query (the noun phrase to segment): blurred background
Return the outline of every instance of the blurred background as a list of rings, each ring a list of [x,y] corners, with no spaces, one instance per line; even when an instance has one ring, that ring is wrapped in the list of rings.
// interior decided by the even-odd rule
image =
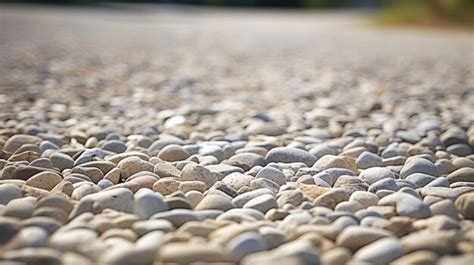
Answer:
[[[407,24],[411,25],[440,26],[452,25],[472,27],[474,24],[474,0],[141,0],[137,1],[129,0],[28,0],[24,1],[8,0],[1,0],[0,2],[9,3],[33,3],[63,5],[102,5],[112,3],[125,3],[136,4],[141,3],[190,5],[218,7],[272,8],[310,9],[314,10],[319,9],[352,9],[356,8],[375,9],[378,11],[375,16],[374,20],[377,24],[390,25]]]

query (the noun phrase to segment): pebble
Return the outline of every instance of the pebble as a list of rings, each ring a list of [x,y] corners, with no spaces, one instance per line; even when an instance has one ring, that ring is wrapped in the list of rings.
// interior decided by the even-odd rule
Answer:
[[[0,204],[2,205],[6,205],[11,201],[15,199],[22,198],[23,196],[21,190],[17,185],[11,184],[5,183],[7,184],[1,184],[0,187]]]
[[[417,157],[407,160],[407,161],[400,172],[401,178],[405,178],[414,173],[423,173],[431,176],[438,177],[439,177],[439,172],[437,167],[431,161],[421,158],[415,158]]]
[[[312,166],[322,171],[327,169],[334,168],[342,168],[350,170],[353,174],[357,174],[358,170],[354,160],[348,157],[341,157],[333,155],[326,155],[317,160],[317,162]]]
[[[274,196],[270,194],[264,194],[250,200],[243,205],[243,208],[249,208],[257,210],[263,213],[265,213],[269,210],[273,208],[278,208],[278,205],[276,200]]]
[[[264,178],[272,181],[278,184],[278,185],[282,185],[286,184],[287,180],[285,174],[279,170],[275,168],[270,166],[266,166],[259,171],[255,177],[256,178]]]
[[[168,206],[164,200],[164,199],[160,194],[156,193],[149,189],[141,189],[136,193],[134,195],[134,201],[133,212],[139,217],[145,219],[149,218],[156,213],[166,211],[168,210]]]
[[[474,182],[474,168],[469,168],[465,167],[463,168],[457,169],[457,170],[451,173],[446,177],[449,182],[449,183],[462,182]]]
[[[382,158],[376,154],[366,151],[364,151],[358,156],[356,160],[356,164],[359,169],[367,169],[375,167],[380,167],[384,165]]]
[[[62,177],[58,174],[53,172],[48,171],[44,171],[33,176],[27,180],[25,184],[33,187],[50,191],[51,190],[59,183],[62,181]]]
[[[266,162],[277,162],[288,163],[301,162],[305,164],[310,167],[317,161],[316,157],[309,153],[303,150],[297,148],[287,147],[278,147],[270,150],[267,154],[265,158]]]
[[[153,172],[154,166],[154,165],[136,156],[132,156],[123,159],[119,162],[118,162],[117,166],[120,170],[122,179],[126,179],[131,176],[137,173],[145,171],[152,172]]]
[[[230,253],[230,257],[233,262],[238,262],[244,257],[250,254],[267,250],[266,244],[262,237],[258,233],[252,232],[245,232],[236,237],[229,241],[226,245],[225,250]]]
[[[354,252],[363,247],[369,244],[382,238],[389,237],[393,237],[393,235],[385,230],[381,229],[367,227],[361,226],[350,226],[343,230],[338,236],[336,240],[336,244],[341,247],[344,247]]]
[[[214,209],[224,211],[234,208],[234,206],[232,203],[231,198],[223,194],[219,194],[215,193],[217,194],[209,194],[207,195],[196,205],[195,210],[207,210]]]
[[[181,180],[186,181],[200,181],[204,183],[205,183],[206,187],[209,188],[218,180],[217,176],[211,172],[206,168],[205,167],[194,164],[187,164],[183,169],[181,173]]]
[[[159,158],[165,161],[171,162],[180,161],[187,159],[190,155],[182,146],[174,144],[169,144],[171,145],[168,145],[162,149],[160,151],[158,155]]]
[[[133,212],[134,203],[134,199],[133,194],[129,189],[123,188],[115,188],[110,190],[106,190],[85,196],[80,200],[89,200],[94,202],[93,206],[96,211],[100,212],[100,211],[108,208],[113,209],[118,211],[129,212],[129,213]]]
[[[474,192],[470,192],[462,195],[457,198],[455,202],[455,205],[458,210],[462,215],[463,217],[467,219],[474,220]]]
[[[386,264],[404,255],[406,251],[400,242],[396,239],[389,237],[380,239],[367,245],[358,250],[353,257],[355,261],[360,262],[365,262],[371,264]]]
[[[396,192],[396,193],[388,195],[379,200],[378,205],[387,206],[395,206],[397,214],[401,216],[405,216],[417,219],[426,218],[432,215],[429,207],[425,204],[418,198],[409,194],[402,192]]]

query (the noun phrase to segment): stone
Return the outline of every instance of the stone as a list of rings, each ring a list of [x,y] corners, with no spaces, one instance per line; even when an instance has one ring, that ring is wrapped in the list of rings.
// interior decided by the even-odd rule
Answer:
[[[4,253],[3,258],[8,261],[10,261],[13,263],[5,263],[8,264],[28,264],[37,265],[41,264],[56,265],[62,265],[61,256],[61,252],[50,248],[42,247],[40,248],[23,248],[15,250],[11,250]]]
[[[358,156],[356,160],[356,164],[359,169],[367,169],[375,167],[379,167],[383,166],[383,161],[381,157],[376,154],[366,151],[363,152],[363,153]]]
[[[348,249],[344,248],[337,247],[326,251],[322,253],[321,260],[322,264],[345,264],[351,259],[352,253]]]
[[[406,251],[402,245],[397,239],[389,237],[380,239],[367,245],[358,250],[353,257],[355,261],[359,262],[363,262],[371,264],[386,264],[404,255]]]
[[[174,144],[171,144],[161,149],[158,155],[159,158],[165,161],[171,162],[180,161],[187,159],[190,155],[182,146]]]
[[[279,207],[283,207],[286,204],[290,204],[294,206],[299,206],[304,200],[304,193],[298,190],[286,190],[288,191],[283,191],[277,195],[277,203]]]
[[[233,189],[233,190],[237,191],[242,188],[250,186],[250,182],[251,182],[255,179],[253,176],[239,173],[231,173],[222,179],[222,182]]]
[[[270,150],[267,154],[265,158],[266,162],[276,162],[289,163],[300,162],[305,163],[309,168],[317,161],[316,157],[306,151],[297,148],[287,147],[277,147]]]
[[[301,185],[297,190],[301,191],[307,197],[313,200],[317,198],[327,192],[331,190],[330,188],[326,188],[313,185]]]
[[[179,227],[185,223],[191,221],[199,221],[199,219],[195,212],[191,210],[185,209],[174,209],[172,210],[158,213],[153,215],[150,219],[156,219],[161,220],[159,219],[167,220],[172,223],[175,227]]]
[[[377,205],[377,203],[379,200],[378,196],[375,195],[375,194],[365,191],[356,191],[352,193],[349,199],[349,201],[355,201],[362,205],[365,209],[366,208],[370,206]]]
[[[62,177],[58,174],[50,171],[44,171],[33,176],[27,180],[25,184],[33,187],[50,191],[51,190],[59,183],[62,181]]]
[[[362,180],[359,177],[351,176],[344,175],[339,177],[335,183],[334,182],[333,188],[341,188],[345,189],[348,193],[352,193],[356,191],[365,191],[367,190],[369,186]]]
[[[97,232],[87,228],[78,228],[74,229],[62,231],[59,231],[53,234],[49,239],[49,245],[59,250],[64,251],[71,251],[78,250],[81,246],[93,243],[98,236]]]
[[[164,245],[160,248],[157,256],[160,262],[168,264],[189,264],[195,262],[211,263],[214,262],[222,262],[226,261],[223,250],[216,247],[212,247],[205,243],[196,244],[181,242],[172,242]]]
[[[444,215],[453,218],[454,220],[458,220],[459,218],[459,213],[453,202],[450,200],[445,199],[434,203],[429,206],[431,212],[433,216],[438,215]]]
[[[334,185],[338,178],[345,175],[349,176],[353,176],[354,174],[353,172],[347,169],[339,168],[331,168],[323,171],[319,173],[314,176],[315,183],[318,183],[317,179],[319,179],[323,181],[328,184],[329,184],[330,187]]]
[[[395,206],[397,214],[401,216],[405,216],[417,219],[427,218],[427,217],[431,216],[431,212],[429,207],[425,204],[418,198],[407,193],[401,192],[396,192],[396,193],[388,195],[383,198],[379,200],[378,205],[387,206]]]
[[[5,183],[7,184],[1,184],[0,187],[0,205],[6,205],[11,201],[15,199],[22,198],[22,194],[21,189],[17,186],[13,184]]]
[[[276,200],[274,196],[270,194],[264,194],[252,199],[246,203],[243,207],[244,208],[248,208],[255,209],[263,213],[265,213],[269,210],[273,208],[278,208],[278,205]]]
[[[447,181],[448,179],[449,183],[460,182],[474,182],[474,168],[470,168],[464,167],[466,168],[462,168],[458,169],[451,173],[447,176]]]
[[[117,166],[120,170],[122,179],[126,179],[131,176],[139,172],[146,171],[153,172],[154,166],[154,165],[149,162],[143,160],[136,156],[132,156],[122,159],[117,165]]]
[[[153,172],[159,176],[161,178],[180,178],[181,174],[181,171],[172,165],[168,163],[160,162],[155,165],[154,168]]]
[[[261,188],[259,189],[258,189],[241,194],[232,199],[232,203],[237,207],[242,207],[250,200],[260,196],[261,195],[268,194],[273,195],[273,192],[270,190],[265,188]]]
[[[394,179],[396,178],[396,174],[389,169],[388,168],[380,167],[373,167],[362,171],[362,172],[359,176],[359,177],[370,185],[380,180],[389,178]]]
[[[230,257],[233,262],[238,262],[244,257],[248,255],[253,253],[267,250],[266,244],[262,237],[258,233],[252,232],[245,232],[235,237],[226,244],[225,250],[230,253]]]
[[[187,164],[183,169],[181,173],[181,180],[184,181],[200,181],[204,183],[205,183],[206,187],[209,188],[218,180],[217,176],[204,167],[194,164]]]
[[[25,219],[31,217],[33,213],[35,207],[36,201],[36,199],[32,197],[25,197],[23,198],[19,198],[10,200],[7,204],[5,208],[3,210],[3,216],[8,216],[17,218],[21,219]]]
[[[318,197],[314,200],[314,205],[319,206],[328,207],[326,208],[334,209],[338,203],[348,200],[350,195],[347,191],[341,188],[337,188],[329,191]]]
[[[316,161],[316,163],[312,166],[322,171],[331,168],[344,168],[350,170],[353,174],[357,174],[358,170],[354,159],[353,158],[336,156],[334,155],[325,155]]]
[[[152,187],[153,191],[157,192],[164,196],[169,195],[177,191],[179,187],[180,181],[177,180],[173,178],[162,178],[164,179],[160,179],[154,183]]]
[[[268,179],[278,184],[278,185],[282,185],[286,184],[287,180],[285,174],[279,170],[275,168],[270,166],[266,166],[259,171],[255,177],[256,178],[263,178]]]
[[[196,205],[195,210],[205,210],[214,209],[224,211],[234,208],[234,204],[233,206],[231,199],[228,196],[216,194],[208,194]]]
[[[397,191],[400,189],[399,188],[395,180],[391,178],[387,178],[378,181],[369,186],[369,187],[368,191],[372,193],[376,193],[379,191],[386,190],[393,191]]]
[[[119,211],[131,213],[133,212],[134,203],[134,199],[133,194],[129,189],[123,188],[113,188],[115,189],[101,191],[101,192],[90,194],[82,198],[81,200],[89,200],[94,202],[93,205],[94,211],[99,212],[103,210],[108,208],[113,209]]]
[[[23,134],[17,134],[7,139],[3,147],[3,150],[10,153],[13,153],[22,146],[26,144],[39,144],[42,140],[42,139],[36,136]]]
[[[166,211],[168,210],[168,206],[164,200],[164,199],[159,193],[155,193],[149,189],[140,189],[134,196],[134,203],[133,210],[134,214],[135,214],[141,218],[145,219],[149,218],[156,213]]]
[[[103,144],[102,149],[116,153],[122,153],[126,151],[127,149],[127,147],[122,141],[118,140],[108,140]]]
[[[437,264],[438,259],[438,255],[435,253],[431,251],[415,251],[417,252],[410,253],[403,256],[392,261],[390,264],[398,265],[407,264],[421,264],[419,265],[428,264]]]
[[[237,166],[245,170],[246,171],[255,166],[265,166],[267,162],[263,156],[253,153],[238,153],[240,154],[233,155],[227,162],[228,165]]]
[[[474,220],[474,192],[470,192],[462,195],[457,198],[455,202],[455,205],[459,212],[463,217],[467,219]]]
[[[426,159],[414,157],[415,158],[408,159],[400,172],[401,178],[405,178],[414,173],[423,173],[431,176],[438,177],[439,177],[439,172],[437,167],[430,161]]]
[[[162,219],[157,219],[155,220],[149,220],[137,221],[132,224],[131,229],[140,236],[142,236],[154,231],[170,232],[175,230],[174,226],[170,221]]]
[[[338,236],[336,240],[336,243],[338,246],[347,248],[354,252],[363,247],[373,242],[382,238],[389,237],[393,237],[393,234],[382,229],[368,227],[358,226],[350,226],[343,230]]]

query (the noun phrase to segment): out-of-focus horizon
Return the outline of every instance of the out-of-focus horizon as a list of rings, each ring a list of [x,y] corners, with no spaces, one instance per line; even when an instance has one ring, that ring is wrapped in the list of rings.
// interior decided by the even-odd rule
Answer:
[[[11,0],[0,0],[0,3],[29,4],[46,4],[76,6],[101,6],[111,4],[158,4],[198,6],[213,7],[237,8],[296,9],[318,10],[333,9],[374,9],[377,11],[373,17],[374,24],[378,25],[393,26],[403,25],[404,26],[416,26],[443,27],[450,26],[461,27],[473,29],[474,25],[474,0],[141,0],[137,1],[125,0]]]

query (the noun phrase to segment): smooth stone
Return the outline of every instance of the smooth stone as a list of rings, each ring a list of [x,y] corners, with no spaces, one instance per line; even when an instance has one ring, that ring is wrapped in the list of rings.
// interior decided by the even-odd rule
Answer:
[[[423,201],[418,198],[407,193],[401,192],[396,192],[396,193],[388,195],[379,200],[378,205],[387,206],[395,206],[397,214],[401,216],[405,216],[417,219],[427,218],[427,217],[431,216],[431,212],[428,205],[424,204]]]
[[[379,167],[383,166],[383,161],[381,157],[376,154],[366,151],[363,152],[363,153],[358,156],[356,160],[356,164],[359,169],[367,169],[375,167]]]
[[[1,184],[0,187],[0,204],[2,205],[6,205],[11,201],[15,199],[22,198],[23,196],[21,190],[17,185],[7,183],[5,184]]]
[[[186,192],[185,197],[188,203],[191,205],[192,209],[194,209],[204,197],[204,195],[200,192],[195,190],[191,190],[191,191]]]
[[[276,265],[296,264],[295,265],[309,264],[313,265],[320,264],[319,250],[313,243],[310,239],[298,239],[282,245],[270,251],[266,251],[254,253],[247,256],[241,261],[241,265],[251,265],[256,264],[269,265],[269,264]]]
[[[175,209],[192,209],[192,207],[190,203],[184,198],[179,196],[175,196],[177,197],[169,197],[165,198],[165,200],[170,210]]]
[[[104,179],[100,180],[97,184],[97,186],[102,190],[104,190],[108,188],[113,186],[114,184],[113,182],[107,179]]]
[[[334,155],[325,155],[319,159],[314,163],[313,167],[318,169],[322,171],[327,169],[334,168],[344,168],[350,170],[353,174],[357,174],[358,172],[357,166],[356,166],[354,158],[336,156]]]
[[[220,163],[225,157],[224,149],[216,145],[205,145],[201,147],[199,151],[199,154],[203,156],[211,156],[215,157]]]
[[[167,147],[162,148],[158,154],[158,157],[163,160],[169,162],[181,161],[186,159],[191,155],[180,145],[173,144],[169,145],[165,146]]]
[[[376,182],[369,186],[369,187],[368,191],[372,193],[376,193],[379,191],[386,190],[393,191],[397,191],[400,189],[399,188],[395,180],[391,178],[386,178],[388,179],[383,179]]]
[[[187,164],[183,169],[181,173],[181,180],[184,181],[200,181],[206,184],[206,187],[209,188],[218,180],[217,176],[206,168],[202,166],[194,164]]]
[[[154,167],[154,168],[153,172],[159,176],[161,178],[180,178],[181,174],[181,171],[174,166],[172,164],[163,162],[158,162]]]
[[[420,173],[415,173],[410,175],[405,179],[413,183],[419,187],[423,187],[425,186],[436,179],[437,178],[426,174]]]
[[[16,217],[14,218],[25,219],[31,217],[34,211],[36,202],[36,199],[32,197],[22,197],[24,198],[19,198],[10,200],[7,204],[3,210],[3,216]]]
[[[444,177],[438,177],[424,186],[425,187],[444,187],[449,188],[449,181]]]
[[[8,139],[3,146],[3,150],[10,153],[13,153],[22,146],[26,144],[34,144],[34,145],[38,144],[43,140],[37,136],[30,135],[24,134],[16,134],[9,138]]]
[[[127,149],[127,148],[126,144],[119,140],[108,140],[103,144],[102,149],[116,153],[122,153],[126,151]]]
[[[340,247],[336,247],[326,251],[322,253],[321,258],[322,265],[323,264],[332,264],[336,265],[341,264],[345,264],[350,260],[352,255],[351,251],[345,248]]]
[[[263,156],[253,153],[240,153],[231,157],[227,162],[228,165],[237,166],[242,168],[245,170],[249,170],[249,169],[254,167],[255,166],[265,166],[267,162]]]
[[[52,196],[45,197],[40,199],[36,205],[36,209],[44,207],[51,207],[60,209],[68,213],[70,213],[73,208],[73,204],[71,202],[66,196],[58,195],[50,195]]]
[[[241,194],[235,197],[232,201],[233,204],[237,207],[243,207],[245,204],[246,203],[252,199],[253,199],[262,195],[267,194],[273,195],[273,192],[270,190],[265,188],[262,188],[258,189]]]
[[[462,168],[458,169],[451,173],[447,176],[447,181],[448,179],[449,183],[462,182],[474,182],[474,168],[470,168],[464,167],[466,168]]]
[[[234,166],[223,164],[218,164],[216,165],[211,165],[205,166],[208,170],[214,173],[216,173],[223,177],[219,178],[221,179],[228,175],[232,173],[244,173],[244,171],[242,168]]]
[[[32,247],[33,248],[45,247],[47,244],[48,234],[43,228],[39,227],[32,226],[30,227],[25,227],[17,233],[13,239],[9,243],[5,248],[17,248],[15,249]]]
[[[460,229],[459,221],[445,215],[437,215],[429,218],[425,219],[418,220],[413,223],[413,227],[419,230],[425,229],[429,229],[433,231],[439,230]]]
[[[309,168],[317,161],[316,157],[306,151],[297,148],[287,147],[277,147],[270,150],[267,154],[265,158],[267,162],[277,162],[288,163],[301,162],[305,163]]]
[[[76,160],[75,159],[74,166],[76,166],[92,161],[96,158],[103,158],[105,155],[104,151],[98,148],[91,148],[93,149],[89,149],[85,150]]]
[[[446,150],[447,151],[452,154],[463,157],[472,154],[472,149],[469,145],[461,143],[460,144],[456,144],[448,146]]]
[[[285,243],[287,240],[285,233],[281,230],[277,228],[269,226],[265,226],[258,229],[258,232],[262,237],[268,249],[273,249]]]
[[[400,242],[408,252],[412,252],[422,250],[428,250],[436,252],[440,255],[453,254],[456,250],[456,246],[460,239],[457,229],[453,230],[437,230],[435,231],[428,229],[418,231],[414,232],[400,238]]]
[[[201,222],[191,221],[186,223],[177,230],[177,233],[183,232],[184,233],[189,233],[193,235],[194,236],[204,237],[208,237],[209,234],[217,229],[219,227],[215,224]]]
[[[91,194],[94,194],[100,191],[101,190],[98,186],[91,184],[87,183],[87,184],[76,187],[72,193],[71,198],[74,200],[80,200],[84,197]]]
[[[8,261],[12,261],[11,265],[25,264],[38,265],[42,264],[55,265],[62,265],[61,256],[61,252],[57,250],[50,248],[42,247],[40,248],[24,248],[13,250],[8,251],[2,254],[3,258]],[[6,265],[10,264],[7,261],[5,264]]]
[[[178,188],[181,192],[185,193],[189,191],[194,190],[201,192],[205,192],[207,188],[205,183],[204,183],[200,181],[185,181],[180,183]]]
[[[455,206],[465,219],[467,219],[474,220],[474,192],[469,192],[471,193],[467,193],[463,194],[457,198],[455,202]]]
[[[37,174],[28,179],[25,184],[29,186],[46,190],[50,191],[51,190],[59,183],[62,181],[62,177],[58,174],[53,172],[47,171],[45,171]]]
[[[319,197],[325,193],[331,190],[330,188],[321,187],[313,185],[302,185],[298,187],[297,190],[301,191],[308,198],[313,200]]]
[[[148,148],[148,150],[153,151],[158,151],[169,145],[173,144],[182,145],[184,144],[184,141],[181,139],[177,137],[171,136],[165,138],[159,139],[152,143]]]
[[[270,180],[266,179],[253,179],[250,183],[250,189],[254,190],[263,188],[271,190],[274,194],[278,193],[278,192],[280,189],[280,185]],[[247,187],[249,186],[245,186],[243,187]]]
[[[77,228],[63,231],[58,231],[52,235],[49,239],[49,245],[61,251],[71,251],[78,250],[82,246],[87,244],[91,244],[98,236],[97,232],[90,229],[84,228]]]
[[[170,232],[175,230],[174,226],[170,221],[162,219],[157,219],[153,220],[149,220],[137,221],[132,224],[131,229],[136,233],[141,236],[142,236],[154,231]]]
[[[350,195],[347,191],[341,188],[337,188],[329,191],[316,198],[314,201],[314,205],[319,206],[328,207],[326,208],[334,209],[338,203],[348,200]]]
[[[90,200],[94,201],[93,207],[96,212],[99,212],[103,210],[108,208],[113,209],[119,211],[131,213],[133,212],[134,203],[134,199],[133,194],[129,189],[123,188],[113,188],[115,189],[101,191],[97,193],[87,195],[80,200]]]
[[[253,176],[239,173],[231,173],[222,179],[222,182],[230,187],[236,191],[244,187],[250,186],[251,181],[255,179]]]
[[[341,188],[345,189],[348,193],[351,193],[357,191],[365,191],[367,190],[369,186],[362,180],[358,177],[344,175],[339,177],[335,183],[334,182],[333,188]]]
[[[134,203],[133,212],[138,216],[143,219],[147,219],[156,213],[166,211],[168,210],[168,206],[163,197],[158,193],[156,193],[149,189],[140,189],[134,196]]]
[[[441,200],[430,205],[430,209],[431,213],[433,216],[438,215],[443,215],[448,216],[456,220],[460,219],[459,218],[459,213],[453,202],[450,200]]]
[[[354,174],[353,172],[347,169],[343,168],[331,168],[323,171],[319,173],[314,176],[315,182],[316,184],[316,179],[320,179],[331,186],[331,187],[334,185],[338,178],[344,175],[353,176]]]
[[[362,172],[359,176],[359,177],[370,185],[380,180],[389,178],[394,179],[396,178],[396,174],[394,172],[387,168],[381,167],[373,167],[362,171]]]
[[[133,156],[122,159],[117,165],[121,172],[121,177],[122,179],[126,179],[131,176],[135,174],[140,172],[145,171],[153,172],[154,166],[154,165],[149,162],[143,160],[136,156]]]
[[[234,208],[234,204],[233,206],[231,199],[228,196],[216,194],[208,194],[196,205],[195,210],[204,210],[215,209],[225,211]]]
[[[285,174],[279,170],[275,168],[270,166],[266,166],[259,171],[255,177],[256,178],[263,178],[268,179],[278,184],[278,185],[282,185],[286,184],[287,180]]]
[[[390,264],[399,265],[409,264],[418,265],[424,265],[437,264],[438,258],[438,254],[435,253],[431,251],[415,251],[417,252],[410,253],[403,256],[391,262]]]
[[[197,244],[181,242],[172,242],[164,245],[159,249],[157,256],[160,262],[167,264],[187,264],[199,262],[207,263],[218,262],[222,262],[227,261],[223,250],[216,247],[211,246],[205,243],[201,243]]]
[[[391,238],[383,238],[367,245],[358,250],[354,255],[353,259],[358,262],[365,262],[371,264],[385,264],[402,256],[406,253],[406,251],[400,242],[396,239],[389,237]]]
[[[225,249],[230,255],[231,260],[235,262],[239,262],[242,258],[248,255],[253,253],[267,250],[266,244],[262,237],[256,232],[245,232],[235,237],[227,243]]]
[[[175,227],[179,227],[185,223],[191,221],[199,221],[199,219],[196,212],[193,211],[188,209],[174,209],[172,210],[158,213],[150,217],[150,219],[162,219],[170,221]]]
[[[163,178],[156,181],[153,185],[153,191],[157,192],[164,196],[166,196],[178,191],[179,187],[180,181],[177,180],[173,178]]]
[[[373,205],[377,205],[378,201],[379,201],[379,197],[374,194],[370,192],[364,191],[356,191],[352,193],[349,199],[349,201],[355,201],[361,204],[365,208]]]
[[[381,229],[361,226],[350,226],[343,230],[338,236],[335,243],[339,246],[347,248],[354,252],[363,247],[375,241],[385,237],[392,237],[393,235],[389,232],[385,230]]]
[[[97,184],[102,178],[103,180],[104,175],[102,171],[99,169],[94,167],[76,166],[78,167],[74,167],[71,171],[71,173],[75,173],[84,175],[88,177],[88,178],[92,180],[92,182]]]
[[[269,210],[273,208],[278,208],[278,205],[276,200],[274,196],[270,194],[264,194],[252,199],[246,203],[244,204],[243,208],[250,208],[255,209],[263,213],[265,213]]]
[[[426,196],[434,196],[446,199],[449,199],[454,201],[459,195],[459,194],[456,190],[446,187],[424,187],[417,190],[421,196],[425,197]]]
[[[279,207],[283,207],[286,204],[290,204],[294,206],[299,206],[304,200],[304,196],[303,192],[296,190],[286,190],[288,191],[283,191],[278,194],[277,197],[277,203]]]
[[[431,162],[425,159],[421,158],[413,157],[405,162],[405,164],[400,172],[401,178],[405,178],[414,173],[422,173],[436,177],[439,177],[439,171],[437,167]]]

